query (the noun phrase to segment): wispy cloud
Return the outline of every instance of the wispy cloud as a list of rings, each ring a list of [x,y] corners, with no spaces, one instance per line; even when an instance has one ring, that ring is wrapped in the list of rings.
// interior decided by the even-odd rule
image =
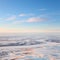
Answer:
[[[37,17],[34,17],[30,18],[26,21],[29,22],[38,22],[45,21],[47,19]]]
[[[10,20],[15,20],[16,18],[16,16],[12,16],[5,19],[5,20],[9,21]]]
[[[19,14],[20,17],[27,16],[34,16],[34,14],[33,13],[27,14],[21,13],[23,14]]]
[[[26,19],[28,20],[22,20],[14,21],[13,24],[17,24],[26,23],[32,23],[33,21],[33,23],[45,21],[47,19],[36,17],[32,17],[30,18]]]
[[[26,14],[22,14],[24,13],[18,15],[20,16],[23,17],[21,16],[26,16]]]

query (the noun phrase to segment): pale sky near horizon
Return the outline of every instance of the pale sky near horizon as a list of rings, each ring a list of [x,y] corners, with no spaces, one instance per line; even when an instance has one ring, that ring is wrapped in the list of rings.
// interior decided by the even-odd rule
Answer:
[[[60,0],[0,0],[0,33],[3,32],[1,33],[14,32],[60,32]]]

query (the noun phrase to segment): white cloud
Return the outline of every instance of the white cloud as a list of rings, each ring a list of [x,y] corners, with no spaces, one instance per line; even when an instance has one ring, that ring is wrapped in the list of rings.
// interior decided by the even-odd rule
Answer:
[[[33,23],[37,22],[41,22],[46,20],[47,19],[37,17],[33,17],[31,18],[30,18],[26,20],[22,20],[14,21],[13,24],[17,24],[26,23],[26,22],[29,23],[35,22]]]
[[[26,16],[26,14],[23,14],[23,13],[18,16]]]
[[[35,15],[31,13],[29,14],[25,14],[23,13],[18,15],[21,17],[26,16],[33,16]]]
[[[16,18],[16,16],[12,16],[5,19],[5,20],[9,21],[10,20],[15,20]]]
[[[40,22],[45,20],[45,19],[37,17],[34,17],[30,18],[26,21],[29,22]]]

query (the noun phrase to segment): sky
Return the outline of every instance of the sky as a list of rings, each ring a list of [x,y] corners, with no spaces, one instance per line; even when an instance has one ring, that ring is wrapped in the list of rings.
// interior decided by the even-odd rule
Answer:
[[[27,32],[60,32],[60,0],[0,0],[0,33],[12,33]]]

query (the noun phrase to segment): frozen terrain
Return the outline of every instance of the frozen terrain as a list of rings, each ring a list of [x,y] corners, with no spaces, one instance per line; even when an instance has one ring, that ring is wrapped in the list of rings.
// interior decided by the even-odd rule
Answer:
[[[60,60],[60,34],[44,34],[37,33],[33,34],[0,34],[0,60]]]

